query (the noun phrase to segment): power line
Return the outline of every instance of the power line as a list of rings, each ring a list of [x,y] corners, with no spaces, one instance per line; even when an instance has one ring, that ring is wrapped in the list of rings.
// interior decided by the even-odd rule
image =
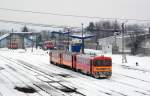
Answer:
[[[99,17],[84,16],[74,15],[64,14],[56,13],[44,12],[34,11],[20,10],[12,9],[4,8],[0,8],[2,10],[12,11],[21,12],[31,13],[42,14],[47,14],[51,15],[64,16],[74,17],[87,18],[101,18]],[[113,18],[112,17],[112,19],[113,19]]]
[[[140,19],[129,19],[115,18],[106,18],[94,16],[88,16],[74,15],[67,14],[55,13],[47,12],[33,11],[22,10],[14,9],[4,8],[0,8],[0,10],[12,11],[19,12],[29,13],[42,14],[47,14],[48,15],[49,14],[50,15],[63,16],[73,17],[78,18],[84,18],[97,19],[105,19],[118,20],[126,20],[139,21],[150,21],[150,20]]]
[[[19,24],[25,24],[26,26],[26,24],[34,26],[46,27],[57,28],[67,28],[65,27],[69,28],[73,28],[71,29],[76,28],[80,28],[78,27],[74,27],[62,25],[54,25],[44,24],[40,24],[29,22],[24,22],[18,21],[4,20],[0,19],[0,22],[8,23]]]

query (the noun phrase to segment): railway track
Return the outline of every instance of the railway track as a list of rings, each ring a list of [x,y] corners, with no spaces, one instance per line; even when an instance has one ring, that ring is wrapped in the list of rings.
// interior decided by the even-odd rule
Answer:
[[[21,64],[24,68],[26,68],[35,72],[37,71],[37,68],[34,68],[34,69],[36,69],[36,70],[33,70],[33,68],[32,68],[33,66],[32,67],[27,65],[26,67],[24,67],[24,65],[22,65],[22,61],[21,61]],[[101,92],[105,94],[108,96],[109,93],[108,92],[104,92],[102,90],[99,90]],[[51,77],[54,77],[53,75],[57,75],[52,73],[53,75],[50,75],[47,72],[46,75],[51,76]],[[80,94],[82,94],[83,96],[86,96],[84,94],[80,93]],[[45,75],[45,72],[44,72]],[[58,76],[60,76],[58,75]],[[26,64],[25,65],[26,65]],[[30,64],[29,64],[30,65]],[[35,66],[34,66],[35,67]],[[41,72],[41,71],[40,71]],[[43,73],[43,72],[42,73]],[[79,92],[78,92],[79,93]],[[104,96],[104,95],[103,96]]]
[[[148,81],[134,77],[132,76],[121,74],[113,72],[114,75],[117,75],[128,78],[141,81],[142,82],[144,82],[150,84],[150,81]]]
[[[142,69],[136,68],[129,66],[125,65],[121,65],[122,68],[131,70],[135,70],[143,72],[147,72],[150,73],[150,70]]]
[[[113,89],[109,90],[108,90],[109,89],[101,86],[103,85],[100,85],[101,87],[106,89],[107,91],[105,92],[102,90],[100,90],[97,88],[99,91],[107,95],[112,95],[112,93],[119,94],[117,95],[123,96],[127,96],[127,95],[118,91],[112,90]],[[90,87],[93,85],[91,84],[92,85],[88,87]],[[21,63],[23,63],[22,60]],[[37,69],[36,67],[35,69]],[[56,73],[55,75],[57,75]],[[93,86],[93,88],[94,88],[94,87]],[[108,92],[109,91],[111,92]]]
[[[3,73],[4,78],[5,77],[13,84],[14,88],[15,90],[15,88],[19,88],[20,85],[24,87],[25,89],[25,87],[28,88],[34,88],[32,84],[32,81],[30,81],[26,78],[27,76],[25,78],[25,75],[20,73],[19,71],[18,73],[18,69],[9,65],[5,65],[11,70],[13,71],[11,71],[7,70],[9,69],[5,70],[5,76]],[[38,91],[40,90],[36,88],[35,92],[36,91],[37,92],[33,94],[38,94],[40,96],[44,96]],[[28,96],[29,96],[27,91],[27,93],[25,91],[24,94],[26,94]],[[10,79],[10,77],[15,77],[12,79]],[[15,80],[17,82],[14,82],[14,78]],[[21,78],[23,78],[24,77],[23,81]],[[21,76],[18,75],[19,73],[20,75]],[[38,83],[40,82],[35,82]],[[21,86],[20,89],[22,88]],[[50,95],[45,95],[48,96]]]
[[[141,93],[141,95],[144,95],[144,94],[149,96],[150,95],[150,93],[149,93],[150,91],[149,91],[149,87],[147,87],[145,90],[144,88],[142,88],[135,85],[134,84],[128,84],[128,83],[122,82],[123,80],[122,81],[117,81],[117,80],[111,79],[111,80],[109,80],[111,83],[113,81],[122,85],[129,86],[129,87],[136,88],[136,89],[140,89],[141,91],[136,91],[136,90],[134,92]],[[127,79],[131,79],[132,81],[137,82],[137,81],[140,81],[141,83],[144,83],[144,84],[141,84],[141,86],[143,85],[145,85],[147,86],[150,85],[150,82],[142,79],[139,79],[139,78],[135,78],[136,77],[128,76],[128,75],[123,75],[123,74],[115,73],[115,72],[113,72],[113,75],[116,75],[120,77],[121,76],[121,77],[126,77]],[[126,96],[125,94],[122,95]],[[73,74],[75,74],[74,72]],[[109,92],[108,94],[110,94]],[[99,85],[102,86],[102,85]],[[148,89],[146,90],[146,89]],[[46,68],[46,67],[45,67]],[[74,77],[74,76],[73,77]],[[133,79],[133,80],[132,79]],[[119,93],[119,92],[118,92]],[[121,94],[121,93],[120,93]]]
[[[53,79],[48,78],[49,76],[53,77],[53,76],[49,74],[44,72],[45,71],[37,70],[38,68],[29,64],[25,64],[25,61],[23,64],[23,61],[19,61],[22,63],[18,63],[13,60],[9,58],[3,57],[9,61],[14,62],[11,64],[16,64],[22,66],[22,67],[34,72],[41,76],[42,76],[49,79],[50,82],[55,82]],[[61,95],[65,95],[65,96],[69,94],[66,94],[66,92],[69,93],[73,92],[74,93],[82,96],[86,96],[80,92],[77,91],[76,88],[73,89],[67,86],[60,83],[61,82],[56,82],[58,84],[62,86],[63,88],[62,89],[55,87],[57,86],[51,86],[53,85],[48,82],[44,82],[46,83],[53,88],[56,89],[55,91],[59,91],[58,90],[62,92],[60,93],[65,93],[63,94]],[[45,90],[35,83],[32,84],[34,85],[44,91],[45,91]],[[18,70],[18,66],[17,68],[13,68],[13,66],[11,66],[12,71],[13,70],[15,70],[13,69]],[[23,74],[22,74],[19,72],[20,75],[25,75]],[[19,69],[23,71],[25,70],[23,69]],[[27,76],[25,77],[29,79],[29,77]],[[10,66],[8,67],[10,68]],[[51,89],[50,87],[49,89]],[[48,91],[47,93],[49,93]],[[60,96],[60,94],[58,95]]]
[[[34,73],[39,76],[36,77],[39,80],[45,84],[43,85],[50,86],[55,89],[62,91],[58,88],[60,87],[56,87],[55,84],[58,84],[58,86],[62,86],[64,85],[68,89],[70,88],[78,91],[78,90],[73,88],[77,88],[75,87],[72,88],[72,87],[67,85],[67,86],[62,83],[63,82],[67,82],[74,86],[80,87],[81,84],[83,84],[95,89],[95,90],[99,91],[100,94],[104,94],[107,96],[130,96],[130,93],[126,93],[121,91],[122,90],[116,90],[108,87],[111,86],[117,86],[119,89],[119,87],[128,88],[132,89],[132,91],[135,94],[138,96],[150,96],[150,94],[149,90],[144,90],[146,89],[141,88],[138,86],[130,84],[123,82],[121,82],[117,80],[112,77],[112,79],[106,80],[108,79],[103,80],[99,80],[89,77],[87,81],[87,76],[74,72],[70,72],[73,73],[72,76],[74,79],[75,80],[83,80],[84,82],[77,84],[72,81],[74,80],[69,80],[69,77],[67,81],[65,77],[58,75],[60,74],[52,73],[55,71],[49,72],[50,71],[44,72],[46,71],[42,69],[44,69],[48,70],[48,68],[40,68],[22,60],[17,60],[17,61],[11,58],[4,57],[8,62],[12,62],[11,68],[13,71],[13,67],[15,70],[20,70],[20,72],[30,72]],[[146,81],[141,79],[135,78],[131,76],[127,76],[122,74],[119,74],[113,73],[117,76],[122,76],[134,81],[144,82],[148,84],[149,84],[149,81]],[[39,85],[36,84],[38,83],[33,83],[36,87],[43,88],[40,90],[46,91],[48,91],[44,89],[44,88]],[[47,78],[47,81],[45,81],[42,79],[41,79],[38,77],[41,76],[44,78]],[[20,65],[16,68],[15,69],[13,65],[13,64],[18,65]],[[81,94],[77,94],[79,95],[84,96],[86,95],[84,94],[79,91]],[[90,80],[91,84],[87,84],[86,81],[89,82]],[[54,86],[51,82],[55,82]],[[29,76],[25,77],[27,78],[28,77],[29,79]],[[97,85],[97,86],[93,86],[93,85]],[[100,87],[96,87],[98,86],[102,86]],[[131,92],[131,91],[129,91],[126,92]],[[67,95],[69,94],[64,94]],[[67,72],[66,74],[68,74]],[[33,81],[32,79],[31,81]],[[85,88],[84,90],[86,90]],[[70,95],[72,95],[71,93]],[[101,95],[103,96],[105,95]],[[20,66],[22,67],[19,67]],[[25,69],[27,70],[24,70]]]
[[[29,78],[30,76],[25,75],[27,72],[26,72],[24,74],[20,72],[26,71],[24,69],[21,69],[22,71],[20,71],[18,69],[20,69],[19,67],[16,68],[16,66],[15,67],[9,65],[9,68],[11,68],[11,70],[15,71],[14,70],[17,70],[18,72],[15,73],[17,73],[20,74],[21,76],[24,76],[26,78],[31,81],[30,82],[25,82],[25,85],[26,83],[29,84],[29,83],[33,84],[35,86],[41,90],[45,92],[48,94],[47,96],[51,96],[52,94],[46,90],[43,89],[44,89],[39,87],[38,84],[42,83],[42,82],[33,82],[34,80],[32,80],[31,78]],[[15,63],[11,63],[13,66]],[[43,96],[45,96],[44,94]],[[7,58],[8,59],[8,58]],[[11,61],[12,61],[12,60]],[[10,62],[9,62],[10,63]],[[28,71],[29,72],[29,71]]]

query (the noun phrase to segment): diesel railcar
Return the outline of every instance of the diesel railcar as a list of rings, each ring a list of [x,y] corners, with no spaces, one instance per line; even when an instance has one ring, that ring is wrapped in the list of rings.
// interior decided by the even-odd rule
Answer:
[[[76,71],[81,72],[94,77],[96,78],[100,78],[102,77],[107,78],[111,77],[112,73],[112,61],[111,57],[101,56],[93,56],[77,53],[66,52],[60,51],[52,51],[49,53],[50,59],[50,63],[57,64],[55,65],[65,66],[70,68]]]

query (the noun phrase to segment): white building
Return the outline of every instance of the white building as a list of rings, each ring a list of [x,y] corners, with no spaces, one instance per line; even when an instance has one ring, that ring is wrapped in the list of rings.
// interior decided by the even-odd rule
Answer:
[[[102,38],[98,40],[99,46],[101,46],[101,50],[105,53],[112,53],[112,50],[114,46],[118,48],[118,52],[122,52],[122,36],[109,36],[111,37]],[[124,49],[124,52],[129,53],[131,52],[131,48],[127,46],[130,42],[131,44],[131,39],[129,35],[125,36],[124,37],[124,47],[123,45]]]

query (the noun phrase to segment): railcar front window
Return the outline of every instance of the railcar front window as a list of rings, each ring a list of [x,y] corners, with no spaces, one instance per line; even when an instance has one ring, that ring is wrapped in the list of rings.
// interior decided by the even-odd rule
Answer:
[[[112,64],[111,60],[106,60],[104,61],[106,66],[108,66],[112,65]]]
[[[102,61],[104,60],[96,60],[95,62],[95,66],[102,66],[104,62]]]
[[[95,62],[95,66],[110,66],[111,64],[111,60],[96,60]]]

